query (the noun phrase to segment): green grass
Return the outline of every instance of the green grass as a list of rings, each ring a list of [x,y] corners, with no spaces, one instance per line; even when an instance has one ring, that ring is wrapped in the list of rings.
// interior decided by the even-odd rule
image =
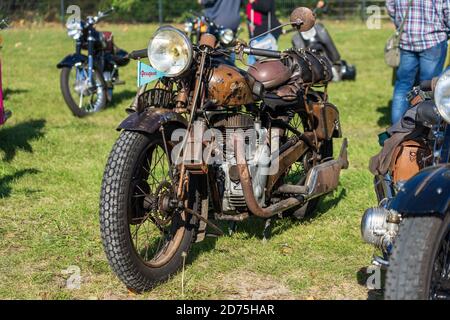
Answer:
[[[272,237],[266,243],[262,241],[263,222],[255,219],[240,224],[235,234],[195,245],[186,265],[185,275],[186,279],[184,297],[181,291],[181,274],[177,275],[151,292],[139,296],[131,295],[110,270],[103,252],[99,233],[98,204],[101,179],[108,154],[118,134],[114,128],[126,115],[124,111],[135,94],[135,63],[120,71],[127,84],[116,89],[115,103],[105,111],[85,119],[75,119],[64,104],[59,87],[59,72],[55,66],[65,55],[72,52],[74,45],[61,27],[47,27],[11,29],[3,33],[5,44],[1,52],[4,72],[4,86],[7,95],[6,106],[13,110],[13,117],[0,131],[0,298],[51,299],[107,299],[111,298],[154,299],[206,299],[239,297],[313,299],[366,299],[369,293],[359,282],[361,269],[369,265],[373,249],[361,241],[359,231],[360,218],[364,209],[375,204],[371,175],[367,169],[369,158],[378,151],[376,135],[388,124],[389,111],[386,107],[391,95],[391,71],[383,63],[383,44],[391,31],[387,25],[380,30],[369,30],[360,22],[326,22],[344,58],[358,66],[358,81],[330,85],[330,100],[340,107],[344,135],[349,138],[351,168],[343,173],[339,189],[322,202],[316,215],[304,221],[280,220],[275,223]],[[155,26],[148,25],[110,26],[119,45],[129,50],[144,48]],[[67,276],[61,272],[72,265],[81,267],[82,284],[80,290],[67,290],[65,284]],[[286,49],[290,39],[284,35],[282,46]]]

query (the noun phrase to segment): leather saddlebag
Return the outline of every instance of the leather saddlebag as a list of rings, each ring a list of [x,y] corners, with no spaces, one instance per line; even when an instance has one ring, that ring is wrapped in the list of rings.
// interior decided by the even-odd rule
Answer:
[[[395,184],[400,181],[406,181],[415,175],[422,169],[427,165],[427,158],[429,158],[431,151],[423,144],[419,142],[411,140],[407,140],[402,143],[398,146],[394,152],[390,168]]]

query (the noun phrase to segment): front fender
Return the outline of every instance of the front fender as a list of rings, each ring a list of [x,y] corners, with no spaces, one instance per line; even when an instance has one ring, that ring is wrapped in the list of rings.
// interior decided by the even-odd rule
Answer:
[[[87,62],[88,58],[87,56],[80,54],[73,54],[65,57],[62,61],[57,64],[57,68],[60,69],[66,67],[72,68],[75,64],[79,63],[83,63]]]
[[[129,131],[142,132],[152,134],[158,131],[160,127],[168,123],[173,123],[178,125],[183,128],[187,128],[187,122],[185,118],[180,115],[180,114],[168,109],[158,108],[149,108],[144,111],[140,113],[137,112],[133,113],[118,126],[117,130],[124,130]]]
[[[450,164],[446,164],[428,168],[423,170],[408,181],[394,199],[390,208],[406,216],[418,216],[435,214],[444,215],[449,212],[450,206]]]

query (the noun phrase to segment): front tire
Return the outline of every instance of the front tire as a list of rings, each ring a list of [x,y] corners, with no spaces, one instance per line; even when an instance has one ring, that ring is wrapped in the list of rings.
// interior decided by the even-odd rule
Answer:
[[[184,259],[183,254],[189,252],[194,236],[193,218],[184,212],[179,212],[170,217],[171,225],[161,233],[161,239],[154,238],[163,226],[153,222],[170,218],[160,213],[157,216],[154,209],[143,208],[149,195],[153,195],[160,191],[160,186],[165,185],[168,191],[175,183],[168,180],[168,171],[157,171],[163,167],[164,158],[160,159],[155,165],[159,169],[152,172],[153,154],[158,150],[163,150],[165,156],[162,134],[157,133],[150,136],[135,132],[125,132],[121,133],[109,157],[105,171],[102,186],[100,204],[100,219],[101,233],[105,252],[111,267],[120,280],[131,290],[137,292],[147,291],[179,270]],[[143,249],[138,244],[138,235],[142,232],[148,232],[145,239]],[[147,168],[151,172],[147,174],[139,167],[149,158],[145,157],[152,157]],[[138,197],[142,189],[147,196],[143,199]],[[148,177],[148,182],[142,182],[143,175]],[[160,183],[156,190],[152,184]],[[139,229],[147,223],[146,229]],[[159,209],[160,198],[156,202]],[[161,241],[164,241],[160,252]],[[151,234],[153,229],[158,231]],[[156,243],[159,247],[155,250]]]
[[[444,219],[436,216],[412,217],[404,219],[400,226],[399,231],[390,260],[390,265],[387,272],[386,281],[385,299],[390,300],[407,300],[450,299],[450,215],[448,212]],[[440,275],[445,276],[443,287],[439,283],[441,282]]]
[[[61,69],[60,84],[62,95],[68,107],[75,116],[82,118],[102,110],[106,107],[107,101],[106,83],[102,75],[98,70],[94,70],[94,74],[96,85],[96,90],[90,95],[82,96],[79,91],[77,96],[75,89],[70,90],[73,85],[74,89],[78,84],[72,82],[73,73],[77,73],[75,77],[78,78],[79,76],[78,72],[82,72],[86,73],[86,67],[75,67],[73,68],[65,67]],[[82,89],[83,93],[89,90]],[[76,78],[75,82],[79,80]],[[87,80],[85,79],[80,82]],[[87,101],[82,101],[84,99]]]

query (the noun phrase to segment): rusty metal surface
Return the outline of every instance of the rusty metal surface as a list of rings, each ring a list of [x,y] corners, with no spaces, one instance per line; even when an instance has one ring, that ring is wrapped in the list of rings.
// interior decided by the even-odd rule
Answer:
[[[316,19],[314,14],[309,8],[303,7],[298,7],[291,13],[290,20],[291,24],[295,26],[300,32],[304,32],[309,30],[313,27],[314,27]]]
[[[249,69],[248,73],[255,79],[263,84],[265,89],[268,90],[273,89],[287,82],[290,78],[292,74],[289,68],[279,60],[262,60],[257,62],[251,67]]]
[[[217,41],[216,37],[214,35],[207,33],[205,33],[201,35],[201,37],[199,43],[200,46],[207,46],[211,48],[215,48]]]
[[[178,123],[182,127],[187,128],[187,122],[185,118],[178,113],[168,109],[158,108],[149,108],[143,112],[139,113],[136,112],[132,114],[126,119],[118,126],[117,130],[122,130],[142,132],[152,134],[158,131],[161,126],[167,123]]]
[[[277,173],[268,177],[267,186],[267,192],[270,193],[275,185],[279,179],[289,168],[294,163],[309,149],[307,145],[303,141],[299,141],[293,146],[288,149],[279,156],[277,160],[274,160],[279,162],[279,169]]]
[[[292,194],[301,194],[305,195],[308,193],[308,189],[304,186],[298,185],[293,185],[285,184],[287,185],[283,185],[276,190],[281,193]]]
[[[339,137],[341,135],[340,122],[339,117],[339,113],[336,107],[329,103],[323,103],[319,102],[312,105],[312,109],[314,117],[314,129],[316,133],[319,140],[329,140],[334,137],[335,132],[337,131]]]
[[[291,198],[286,199],[266,208],[262,208],[258,203],[254,195],[252,183],[246,159],[245,158],[245,142],[243,137],[235,136],[234,142],[235,146],[235,151],[238,170],[244,196],[247,206],[250,212],[255,215],[262,218],[269,218],[275,215],[283,212],[289,209],[300,205],[303,203],[303,199]]]
[[[218,106],[239,106],[254,103],[252,91],[249,84],[251,81],[247,74],[235,67],[223,64],[220,64],[212,69],[209,81],[208,94],[208,99]]]
[[[340,173],[342,169],[348,169],[349,164],[348,159],[348,143],[346,139],[345,139],[342,146],[339,158],[336,160],[329,161],[316,166],[311,169],[307,176],[305,185],[308,189],[308,199],[314,198],[330,192],[334,190],[338,187],[339,181]]]

